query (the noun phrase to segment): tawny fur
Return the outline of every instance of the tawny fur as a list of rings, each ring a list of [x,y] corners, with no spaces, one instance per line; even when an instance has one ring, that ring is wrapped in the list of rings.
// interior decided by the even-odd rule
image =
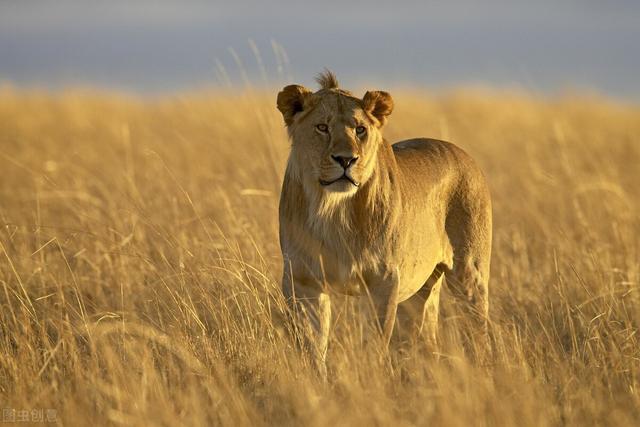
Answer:
[[[424,307],[421,311],[417,329],[429,328],[428,336],[434,343],[438,311],[438,296],[443,273],[450,288],[467,305],[469,314],[486,331],[492,220],[490,196],[484,177],[474,161],[461,149],[450,143],[432,139],[411,139],[391,145],[382,138],[382,129],[393,109],[393,100],[387,92],[369,90],[362,100],[339,88],[336,77],[328,71],[317,79],[322,88],[314,93],[299,85],[286,86],[278,95],[277,106],[283,115],[292,143],[280,200],[280,238],[284,261],[283,289],[296,313],[306,318],[297,320],[308,325],[308,344],[322,370],[326,353],[330,320],[330,294],[336,292],[356,295],[371,294],[375,303],[385,340],[389,341],[398,304],[410,299]],[[347,170],[336,161],[337,156],[358,158]],[[330,185],[322,185],[339,177],[344,173],[349,175],[358,186],[343,178]]]

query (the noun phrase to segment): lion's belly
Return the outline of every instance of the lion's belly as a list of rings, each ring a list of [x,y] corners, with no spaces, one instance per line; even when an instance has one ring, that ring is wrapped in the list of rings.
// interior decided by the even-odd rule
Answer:
[[[419,209],[405,216],[407,232],[400,235],[396,241],[394,250],[389,251],[383,247],[356,248],[328,242],[339,242],[341,237],[325,238],[325,244],[318,248],[316,254],[310,254],[316,277],[321,277],[325,285],[333,292],[348,295],[366,295],[367,289],[375,294],[377,286],[389,286],[387,282],[392,275],[390,269],[398,272],[399,285],[398,296],[401,302],[408,299],[418,291],[427,281],[437,264],[448,260],[444,234],[433,221],[430,214]]]
[[[354,296],[361,296],[366,294],[365,287],[361,274],[343,275],[338,275],[326,274],[326,282],[332,292]],[[416,293],[425,283],[433,270],[423,269],[412,271],[408,274],[401,274],[399,293],[399,302],[406,300]],[[371,291],[375,292],[375,287],[377,283],[382,284],[382,277],[378,280],[374,279],[365,285],[370,287]]]
[[[415,270],[407,274],[407,272],[403,275],[401,270],[399,293],[398,291],[398,302],[402,302],[408,299],[421,289],[431,274],[433,269],[424,268],[419,270]]]
[[[372,273],[371,271],[361,271],[354,265],[349,265],[341,263],[324,266],[324,276],[327,284],[331,291],[346,295],[357,296],[361,296],[366,294],[365,290],[367,286],[373,293],[377,284],[384,285],[384,280],[385,272]],[[422,262],[417,261],[409,266],[400,267],[400,281],[399,296],[400,302],[409,298],[417,292],[425,283],[435,268],[436,262],[432,261]],[[367,277],[367,283],[364,282],[364,277]]]
[[[399,303],[413,296],[427,281],[439,263],[446,262],[447,258],[447,248],[443,241],[442,237],[437,233],[435,228],[427,227],[423,227],[427,230],[423,233],[415,233],[407,241],[407,247],[420,248],[419,250],[415,250],[411,255],[400,262],[399,271]]]

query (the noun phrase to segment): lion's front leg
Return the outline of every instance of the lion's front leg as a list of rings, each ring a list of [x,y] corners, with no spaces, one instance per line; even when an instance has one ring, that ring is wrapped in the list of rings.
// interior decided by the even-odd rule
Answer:
[[[289,273],[284,275],[283,282],[283,293],[286,298],[293,317],[294,327],[296,337],[311,357],[313,362],[320,373],[321,377],[326,378],[326,357],[331,319],[331,302],[328,293],[324,292],[320,285],[308,280],[295,278],[291,281]]]

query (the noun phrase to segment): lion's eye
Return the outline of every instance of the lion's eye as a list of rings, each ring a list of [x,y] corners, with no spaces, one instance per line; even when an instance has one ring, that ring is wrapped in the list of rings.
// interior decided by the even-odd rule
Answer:
[[[326,133],[328,130],[328,125],[324,124],[317,124],[316,127],[317,130],[321,132]]]
[[[357,135],[362,135],[366,132],[366,128],[363,126],[357,126],[355,129]]]

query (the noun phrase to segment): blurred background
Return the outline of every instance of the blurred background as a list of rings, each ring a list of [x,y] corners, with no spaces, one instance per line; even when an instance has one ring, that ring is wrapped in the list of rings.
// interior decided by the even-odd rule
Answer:
[[[0,403],[3,420],[39,424],[33,414],[52,414],[61,425],[190,426],[368,425],[501,426],[639,426],[640,409],[640,0],[478,0],[360,2],[255,0],[243,1],[0,0]],[[290,312],[281,291],[282,259],[279,244],[278,200],[291,145],[274,96],[286,81],[316,87],[313,77],[326,66],[335,71],[344,86],[361,95],[365,87],[392,91],[396,108],[383,133],[389,142],[423,135],[453,141],[471,154],[486,175],[491,190],[494,221],[490,294],[493,360],[480,361],[464,350],[470,322],[457,312],[446,287],[442,293],[441,345],[377,345],[377,322],[366,315],[369,300],[331,298],[335,311],[328,356],[329,383],[321,382],[294,338],[305,329],[289,327]]]
[[[437,88],[472,85],[522,88],[534,92],[551,93],[568,90],[591,91],[634,102],[640,99],[640,0],[579,1],[573,0],[504,1],[500,0],[413,1],[393,2],[364,1],[344,2],[329,0],[312,2],[290,1],[136,1],[4,1],[0,2],[0,82],[18,86],[57,88],[80,85],[155,94],[197,89],[201,87],[242,83],[243,77],[258,85],[266,78],[270,85],[290,80],[311,85],[313,76],[325,66],[334,70],[346,86],[369,84]]]

